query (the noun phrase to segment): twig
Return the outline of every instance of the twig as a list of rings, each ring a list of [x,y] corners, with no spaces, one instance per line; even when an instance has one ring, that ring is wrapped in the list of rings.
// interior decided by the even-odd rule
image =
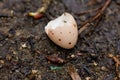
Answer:
[[[92,26],[93,29],[87,32],[90,34],[92,34],[94,31],[94,27],[95,29],[96,25],[97,27],[102,17],[101,15],[95,22],[94,25],[92,23],[93,28]]]
[[[41,6],[36,12],[32,12],[28,13],[28,15],[34,17],[36,19],[41,18],[46,11],[48,7],[52,0],[43,0],[42,8]]]
[[[76,13],[78,16],[86,14],[97,11],[101,8],[96,8],[94,9],[85,11],[78,13]]]
[[[87,28],[90,24],[92,22],[97,19],[102,15],[104,11],[110,3],[111,1],[112,0],[107,0],[103,6],[96,14],[96,15],[87,20],[82,24],[82,28],[79,30],[79,34]]]

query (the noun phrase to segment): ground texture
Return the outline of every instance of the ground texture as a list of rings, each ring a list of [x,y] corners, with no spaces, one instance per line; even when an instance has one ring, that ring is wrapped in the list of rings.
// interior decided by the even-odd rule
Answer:
[[[77,15],[81,12],[83,12],[89,10],[94,9],[103,5],[106,2],[103,0],[53,0],[49,6],[48,10],[46,11],[45,16],[41,18],[36,20],[31,17],[25,15],[32,11],[35,12],[42,4],[42,0],[0,0],[0,80],[72,80],[67,69],[68,66],[73,65],[75,68],[77,72],[82,79],[83,80],[89,80],[88,77],[91,80],[112,80],[116,79],[117,76],[116,72],[116,68],[114,60],[112,58],[108,57],[109,54],[113,54],[113,56],[118,56],[118,60],[120,56],[120,1],[118,0],[112,0],[111,4],[107,7],[100,19],[98,24],[94,28],[94,23],[88,28],[80,34],[79,35],[78,41],[76,45],[73,49],[69,50],[67,50],[63,49],[56,45],[49,39],[45,33],[44,28],[47,23],[51,20],[59,16],[64,12],[68,12],[72,14],[75,18],[77,22],[78,26],[78,28],[81,28],[81,23],[91,17],[96,13],[94,12],[82,15]],[[66,62],[62,64],[57,63],[53,63],[45,58],[48,55],[52,55],[55,54],[59,57],[65,60],[66,60]],[[50,67],[56,68],[56,67],[60,69],[54,69],[54,70]],[[118,68],[118,73],[120,77],[120,74],[119,70]]]

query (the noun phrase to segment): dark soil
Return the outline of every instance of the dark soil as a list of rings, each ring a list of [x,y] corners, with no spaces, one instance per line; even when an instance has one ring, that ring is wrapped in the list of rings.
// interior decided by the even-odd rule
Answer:
[[[80,34],[79,37],[78,41],[76,45],[73,49],[67,50],[63,49],[56,45],[49,39],[45,33],[44,28],[47,23],[51,20],[59,16],[64,12],[68,12],[72,14],[75,18],[77,22],[79,28],[81,27],[81,23],[91,17],[96,13],[94,12],[83,15],[78,15],[79,13],[87,10],[94,9],[103,5],[106,2],[103,0],[53,0],[45,14],[45,16],[41,18],[36,20],[31,17],[26,16],[29,12],[36,11],[40,6],[41,8],[42,0],[0,0],[0,80],[72,80],[67,70],[67,66],[71,65],[75,65],[74,66],[82,79],[83,80],[89,80],[86,78],[90,78],[90,80],[113,80],[117,77],[115,67],[115,63],[112,58],[108,58],[108,54],[111,54],[120,56],[120,1],[118,0],[112,0],[111,4],[107,7],[98,24],[96,27],[93,27],[94,23],[87,29]],[[48,55],[54,55],[52,54],[56,54],[61,58],[67,61],[67,62],[63,64],[53,63],[46,59],[47,54]],[[53,70],[49,67],[61,67],[61,69],[55,70]],[[89,3],[95,1],[97,2],[91,5]]]

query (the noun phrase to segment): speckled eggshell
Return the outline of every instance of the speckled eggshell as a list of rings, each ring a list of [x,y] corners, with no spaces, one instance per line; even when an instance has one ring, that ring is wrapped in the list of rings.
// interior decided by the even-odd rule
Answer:
[[[56,44],[61,47],[66,49],[70,49],[74,47],[77,41],[78,37],[78,30],[76,22],[72,15],[66,12],[64,13],[59,17],[49,22],[45,28],[45,31],[49,38]]]

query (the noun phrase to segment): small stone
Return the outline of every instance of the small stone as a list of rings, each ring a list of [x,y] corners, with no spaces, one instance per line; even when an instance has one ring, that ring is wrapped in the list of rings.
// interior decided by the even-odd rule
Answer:
[[[36,74],[38,71],[39,70],[32,70],[32,74]]]
[[[74,58],[76,56],[73,54],[72,53],[71,58]]]
[[[15,72],[19,72],[19,70],[15,70]]]
[[[7,56],[6,54],[6,59],[9,60],[11,60],[12,57],[8,54]]]
[[[27,47],[26,43],[25,43],[21,45],[23,47],[21,48],[26,48]]]
[[[0,64],[4,64],[4,61],[2,60],[0,60]]]
[[[103,67],[102,65],[101,70],[106,71],[107,69],[104,65]]]
[[[95,62],[93,63],[95,67],[96,66],[99,65]]]
[[[86,77],[85,80],[91,80],[91,78],[90,77]]]

